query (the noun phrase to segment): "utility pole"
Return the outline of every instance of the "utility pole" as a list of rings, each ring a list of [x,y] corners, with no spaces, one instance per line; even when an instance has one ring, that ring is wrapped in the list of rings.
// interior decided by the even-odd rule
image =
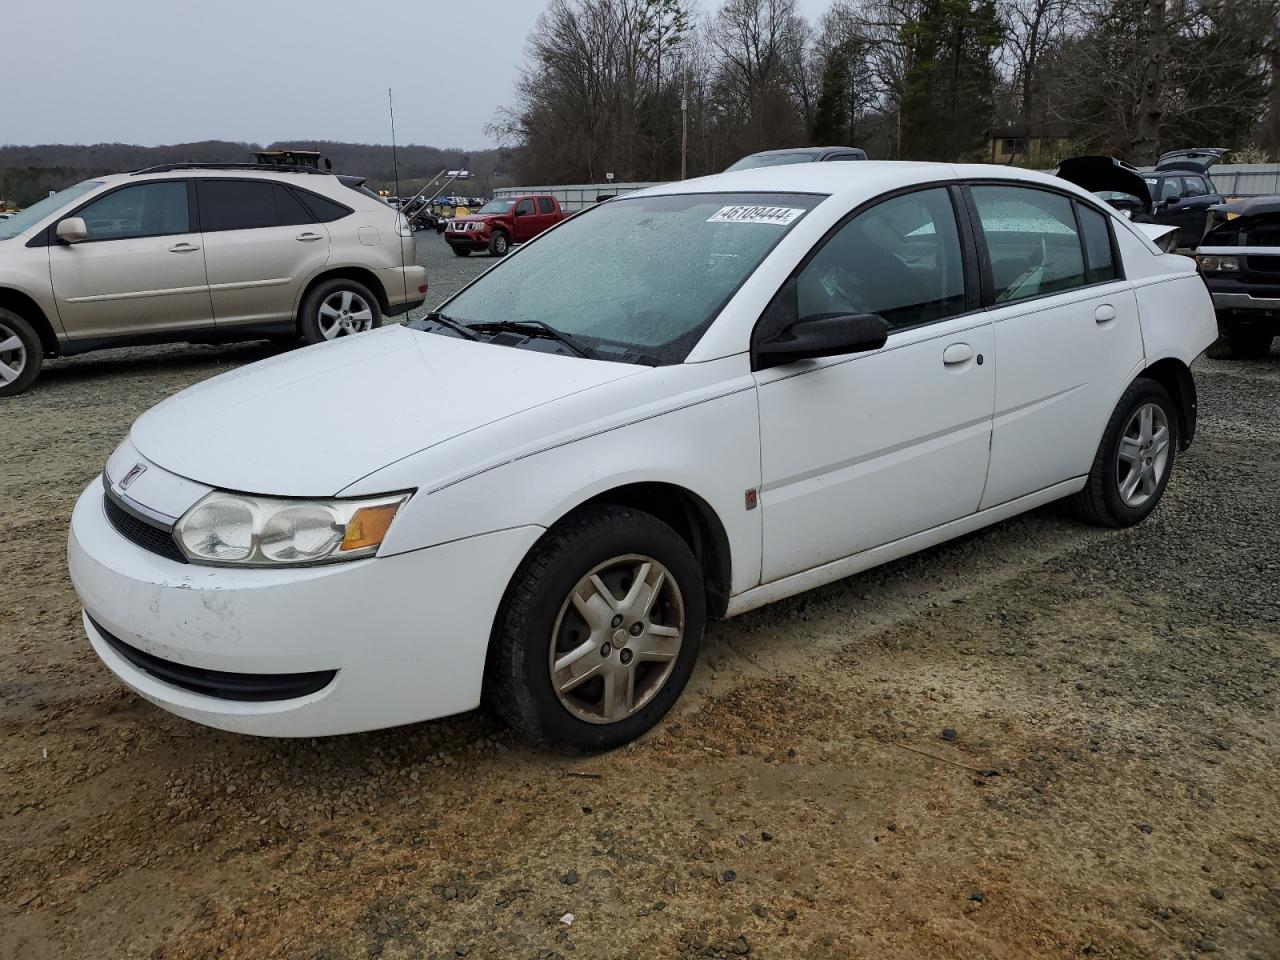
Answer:
[[[680,180],[686,179],[687,167],[687,154],[688,132],[687,117],[688,109],[687,86],[687,76],[683,82],[681,102],[682,124],[681,161]]]

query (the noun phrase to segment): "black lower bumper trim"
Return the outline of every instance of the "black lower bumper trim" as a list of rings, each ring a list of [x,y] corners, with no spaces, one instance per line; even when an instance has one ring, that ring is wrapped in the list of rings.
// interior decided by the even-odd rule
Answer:
[[[336,676],[336,670],[283,674],[248,674],[193,667],[160,658],[131,646],[107,631],[93,619],[89,618],[92,625],[113,651],[138,669],[162,681],[195,693],[227,700],[255,702],[288,700],[309,695],[326,687]]]

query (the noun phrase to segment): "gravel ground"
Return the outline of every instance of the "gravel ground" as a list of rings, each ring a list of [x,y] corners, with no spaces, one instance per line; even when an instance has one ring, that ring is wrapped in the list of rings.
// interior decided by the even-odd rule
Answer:
[[[205,729],[160,712],[123,689],[90,654],[64,567],[65,526],[74,499],[139,412],[181,387],[271,352],[253,346],[140,348],[51,363],[35,390],[3,404],[0,512],[11,524],[0,554],[0,958],[466,957],[1058,958],[1280,957],[1280,735],[1276,714],[1280,647],[1280,361],[1200,360],[1201,428],[1158,511],[1139,528],[1118,532],[1086,528],[1049,509],[709,629],[703,660],[683,700],[653,735],[612,755],[580,759],[529,749],[484,712],[368,735],[314,741],[260,741]],[[434,303],[490,262],[452,258],[439,236],[421,236]]]

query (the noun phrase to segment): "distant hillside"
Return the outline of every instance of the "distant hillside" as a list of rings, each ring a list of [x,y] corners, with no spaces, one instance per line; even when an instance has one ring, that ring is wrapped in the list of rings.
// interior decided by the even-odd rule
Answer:
[[[86,145],[0,145],[0,197],[23,206],[82,179],[107,173],[133,170],[162,163],[192,161],[215,162],[245,162],[252,151],[263,149],[261,145],[223,141],[205,141],[152,147],[114,143]],[[402,193],[406,181],[427,179],[444,168],[466,167],[473,175],[469,182],[457,186],[457,192],[489,196],[493,188],[510,182],[503,172],[511,166],[509,151],[495,150],[470,151],[406,144],[397,148]],[[366,176],[374,189],[395,187],[391,146],[324,141],[286,141],[267,145],[265,149],[280,148],[316,149],[332,160],[335,172]]]

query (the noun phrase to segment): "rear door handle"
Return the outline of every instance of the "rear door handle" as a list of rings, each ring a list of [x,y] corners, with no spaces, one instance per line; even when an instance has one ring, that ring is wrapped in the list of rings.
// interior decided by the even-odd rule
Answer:
[[[186,253],[198,251],[201,248],[197,245],[186,241],[173,244],[168,248],[170,252],[179,253]]]
[[[1095,319],[1098,324],[1104,324],[1116,319],[1117,315],[1116,311],[1113,305],[1109,304],[1102,304],[1097,307],[1095,311]]]
[[[964,343],[956,343],[950,345],[944,350],[943,359],[944,364],[948,366],[963,364],[972,358],[974,354],[972,347],[968,344]]]
[[[296,240],[304,242],[313,242],[323,239],[323,236],[319,234],[310,232],[306,232],[296,236]]]

